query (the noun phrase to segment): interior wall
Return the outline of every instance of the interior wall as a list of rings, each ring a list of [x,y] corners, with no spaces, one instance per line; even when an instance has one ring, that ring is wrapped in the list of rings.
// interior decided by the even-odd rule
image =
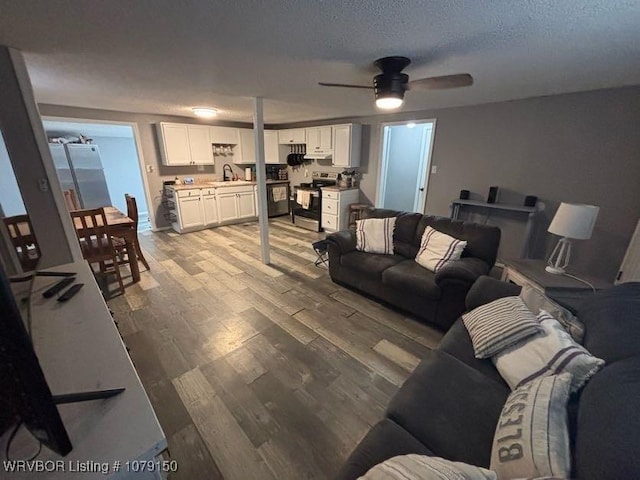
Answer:
[[[156,126],[161,122],[167,122],[232,126],[246,128],[253,128],[250,124],[234,122],[214,122],[200,121],[196,118],[111,111],[73,107],[42,104],[38,107],[42,116],[51,117],[84,119],[91,120],[135,123],[138,128],[143,159],[145,166],[150,165],[154,171],[150,172],[145,170],[144,174],[148,180],[152,202],[149,208],[153,212],[156,223],[155,228],[161,228],[169,226],[169,222],[164,218],[165,209],[161,206],[162,182],[166,180],[173,180],[176,176],[181,179],[185,177],[192,177],[197,180],[222,179],[222,167],[225,158],[216,158],[214,166],[203,166],[204,171],[199,171],[197,166],[162,166],[160,148],[156,131]],[[244,172],[243,165],[231,165],[233,171],[243,178]]]
[[[148,210],[135,143],[133,137],[113,137],[92,135],[93,143],[99,147],[105,175],[110,195],[114,206],[123,212],[127,211],[126,203],[124,195],[127,193],[135,197],[140,218],[148,216]]]
[[[489,186],[498,185],[500,190],[499,202],[522,205],[525,195],[536,195],[546,208],[539,216],[533,244],[535,258],[547,258],[559,238],[545,232],[560,201],[586,203],[600,206],[600,212],[591,240],[575,241],[571,264],[578,273],[586,273],[611,281],[615,277],[640,214],[640,195],[637,188],[640,175],[640,136],[637,131],[640,120],[640,86],[551,96],[465,107],[329,120],[321,123],[332,124],[352,122],[364,125],[361,190],[361,200],[375,203],[379,167],[381,123],[386,122],[437,119],[431,166],[437,166],[437,173],[429,175],[426,213],[449,216],[451,200],[458,198],[460,189],[471,190],[471,199],[486,201]],[[526,218],[519,214],[494,212],[489,218],[484,211],[464,212],[464,218],[499,226],[503,233],[499,254],[502,259],[519,257]],[[318,125],[320,122],[277,125],[282,128]]]

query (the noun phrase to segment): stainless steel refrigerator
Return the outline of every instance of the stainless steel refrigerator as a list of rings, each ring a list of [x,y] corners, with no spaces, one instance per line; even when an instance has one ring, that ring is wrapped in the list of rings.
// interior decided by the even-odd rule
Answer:
[[[97,145],[77,144],[50,144],[50,149],[58,176],[63,190],[74,189],[81,208],[97,208],[112,205],[98,147]]]

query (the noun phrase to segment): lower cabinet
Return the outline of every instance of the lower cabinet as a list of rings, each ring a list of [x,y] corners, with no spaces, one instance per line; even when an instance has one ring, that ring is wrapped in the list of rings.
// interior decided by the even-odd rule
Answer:
[[[245,186],[197,189],[186,189],[174,190],[174,207],[171,212],[175,217],[172,223],[173,229],[180,234],[222,224],[226,224],[257,217],[256,198],[254,185]]]
[[[322,188],[322,195],[321,227],[328,232],[333,232],[347,229],[349,225],[349,206],[354,203],[358,203],[359,199],[359,189],[355,188],[345,189],[340,189]]]

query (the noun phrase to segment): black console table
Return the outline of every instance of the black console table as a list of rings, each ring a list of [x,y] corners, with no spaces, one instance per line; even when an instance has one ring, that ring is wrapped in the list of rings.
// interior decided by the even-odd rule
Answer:
[[[532,207],[512,205],[496,203],[490,203],[478,201],[457,199],[453,201],[451,205],[452,209],[451,214],[451,219],[458,219],[460,210],[463,207],[491,209],[505,211],[519,212],[528,214],[527,221],[521,253],[521,258],[530,258],[531,239],[535,222],[536,214],[545,208],[541,203],[541,209],[537,206]]]

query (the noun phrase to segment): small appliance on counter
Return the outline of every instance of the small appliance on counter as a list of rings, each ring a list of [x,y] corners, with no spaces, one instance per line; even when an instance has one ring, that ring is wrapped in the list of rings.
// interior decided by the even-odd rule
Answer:
[[[266,166],[266,180],[288,180],[288,173],[286,167],[276,166]]]

